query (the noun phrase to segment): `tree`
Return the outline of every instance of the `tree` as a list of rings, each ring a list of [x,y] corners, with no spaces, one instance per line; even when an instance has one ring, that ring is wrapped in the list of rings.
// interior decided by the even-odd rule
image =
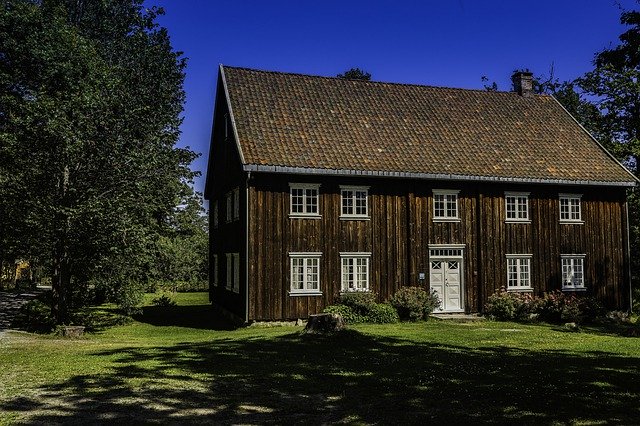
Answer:
[[[345,72],[337,75],[338,78],[345,79],[360,80],[371,81],[371,74],[358,68],[351,68]]]
[[[182,87],[185,63],[180,54],[172,50],[166,30],[154,23],[161,9],[144,9],[142,0],[43,0],[35,3],[27,0],[7,0],[1,8],[0,23],[0,139],[11,160],[3,171],[4,180],[9,177],[15,187],[4,207],[30,213],[19,221],[27,234],[38,237],[28,239],[29,250],[49,259],[46,263],[51,270],[54,300],[53,310],[59,324],[68,322],[71,296],[77,287],[91,283],[107,288],[113,296],[125,295],[146,278],[155,248],[155,240],[164,230],[166,219],[180,199],[180,193],[194,176],[188,165],[197,156],[190,150],[176,148],[184,96]]]

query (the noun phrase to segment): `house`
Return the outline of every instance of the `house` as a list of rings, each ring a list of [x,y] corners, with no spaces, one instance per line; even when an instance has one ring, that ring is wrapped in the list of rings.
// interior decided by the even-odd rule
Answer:
[[[629,247],[626,191],[636,185],[636,179],[581,127],[552,96],[533,94],[531,73],[515,73],[516,92],[496,92],[340,79],[220,66],[205,195],[210,201],[211,301],[245,321],[305,318],[334,302],[342,291],[372,291],[385,301],[401,286],[417,285],[438,291],[444,312],[481,312],[489,296],[503,286],[509,291],[543,293],[556,289],[595,296],[611,308],[630,308]]]

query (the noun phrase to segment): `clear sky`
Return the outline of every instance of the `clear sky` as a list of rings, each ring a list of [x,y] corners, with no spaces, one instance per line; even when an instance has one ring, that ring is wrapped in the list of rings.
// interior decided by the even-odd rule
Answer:
[[[590,69],[594,53],[618,42],[617,36],[625,29],[619,22],[621,8],[630,9],[639,8],[634,0],[485,0],[394,1],[326,0],[320,1],[290,0],[249,1],[239,0],[146,0],[146,4],[164,7],[166,14],[158,21],[169,30],[174,49],[182,51],[188,60],[185,88],[187,96],[180,146],[188,146],[203,155],[193,163],[193,168],[202,172],[202,176],[196,183],[196,189],[203,192],[211,130],[218,64],[269,70],[333,76],[352,67],[358,67],[371,73],[372,80],[467,88],[482,88],[481,75],[497,82],[500,90],[509,90],[512,70],[526,67],[538,74],[548,75],[552,63],[557,77],[563,80],[574,79]]]

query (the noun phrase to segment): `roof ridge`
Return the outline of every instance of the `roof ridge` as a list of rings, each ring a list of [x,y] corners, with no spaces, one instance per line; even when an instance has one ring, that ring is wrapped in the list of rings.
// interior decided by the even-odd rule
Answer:
[[[308,74],[293,72],[277,71],[261,69],[246,67],[232,66],[221,64],[219,65],[224,69],[233,69],[268,74],[293,76],[317,79],[322,79],[336,81],[343,81],[354,82],[357,84],[368,84],[393,86],[416,87],[438,89],[458,91],[475,92],[495,94],[506,95],[513,95],[520,96],[516,92],[510,91],[489,91],[485,89],[475,89],[455,87],[430,85],[426,84],[408,83],[392,82],[368,80],[350,79],[345,79],[337,77]],[[533,94],[537,97],[551,97],[551,95],[545,94]]]

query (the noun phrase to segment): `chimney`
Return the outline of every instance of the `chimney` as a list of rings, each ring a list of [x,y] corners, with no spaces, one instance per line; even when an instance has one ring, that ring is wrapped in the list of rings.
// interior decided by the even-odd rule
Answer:
[[[513,87],[515,91],[519,94],[524,97],[528,97],[534,95],[533,86],[533,73],[526,71],[516,71],[512,76]]]

